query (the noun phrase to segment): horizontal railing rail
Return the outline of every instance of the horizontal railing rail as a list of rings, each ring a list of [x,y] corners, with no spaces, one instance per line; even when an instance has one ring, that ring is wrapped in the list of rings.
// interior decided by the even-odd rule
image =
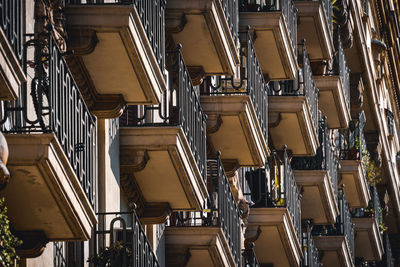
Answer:
[[[335,154],[336,149],[332,145],[329,135],[329,130],[327,127],[326,118],[324,117],[319,124],[319,139],[320,147],[318,148],[314,157],[293,157],[291,164],[294,170],[324,170],[328,171],[330,179],[334,192],[337,201],[337,196],[338,190],[337,186],[338,182],[338,169],[339,161]]]
[[[303,258],[303,267],[322,267],[322,265],[319,259],[319,255],[317,247],[315,246],[313,238],[311,234],[310,223],[311,225],[310,221],[306,221],[306,230],[303,234],[302,238]]]
[[[110,5],[114,4],[127,5],[131,5],[135,6],[137,12],[141,20],[143,27],[153,51],[160,69],[163,73],[165,68],[165,10],[166,0],[114,0],[105,2],[104,0],[65,0],[67,4],[76,5],[80,4],[91,5]]]
[[[241,266],[241,237],[240,212],[233,194],[231,190],[230,185],[223,168],[222,163],[219,157],[207,160],[207,171],[208,181],[207,185],[209,193],[209,197],[206,209],[201,212],[179,212],[171,216],[170,222],[171,226],[218,226],[222,228],[224,234],[236,264],[239,267]]]
[[[239,0],[221,0],[221,1],[225,16],[227,20],[230,31],[231,34],[233,39],[236,46],[239,44],[239,6],[238,4]]]
[[[54,133],[58,140],[92,206],[94,206],[94,188],[96,169],[95,163],[96,131],[96,118],[91,115],[53,36],[49,34],[49,54],[43,54],[43,43],[35,39],[28,41],[27,45],[35,48],[34,64],[35,68],[35,76],[32,80],[30,88],[23,86],[20,100],[14,103],[9,102],[3,103],[2,115],[0,122],[4,132],[17,134],[30,133]]]
[[[277,151],[273,151],[271,156],[268,160],[268,165],[264,168],[250,170],[246,173],[246,177],[251,193],[251,199],[254,204],[253,208],[262,207],[284,207],[288,209],[291,218],[295,229],[298,240],[301,242],[301,216],[300,195],[296,183],[285,147],[280,158]],[[267,173],[267,172],[269,172],[269,179]]]
[[[313,77],[312,70],[305,43],[304,39],[301,46],[301,53],[298,57],[299,64],[301,67],[299,71],[295,80],[279,81],[270,82],[269,91],[269,95],[278,96],[305,96],[307,99],[312,120],[315,130],[318,131],[319,110],[318,109],[318,99],[319,91],[315,84],[314,78]]]
[[[0,0],[0,27],[3,31],[9,43],[12,48],[17,59],[22,63],[23,57],[23,20],[25,17],[23,14],[23,1],[17,0]]]
[[[189,73],[179,48],[178,51],[167,52],[167,64],[169,75],[168,90],[163,93],[161,104],[152,106],[127,106],[123,114],[120,119],[120,126],[144,127],[149,126],[181,126],[188,142],[200,172],[205,182],[206,180],[206,116],[202,110],[199,97],[192,84]]]
[[[268,87],[264,80],[264,77],[259,63],[256,54],[250,35],[247,32],[242,34],[243,45],[240,51],[241,58],[240,63],[240,77],[237,78],[233,76],[223,77],[219,76],[213,77],[208,77],[207,79],[209,86],[208,90],[201,94],[208,95],[239,95],[248,94],[251,100],[257,117],[257,119],[266,141],[268,137]]]
[[[240,0],[239,7],[240,12],[265,12],[282,11],[290,37],[293,48],[296,52],[297,36],[297,10],[292,0],[263,0],[259,1],[247,0]]]
[[[160,266],[156,256],[153,251],[152,247],[141,224],[134,210],[129,212],[116,212],[98,213],[99,223],[94,233],[93,244],[93,255],[90,256],[89,261],[97,267],[131,266],[152,267],[156,267]]]

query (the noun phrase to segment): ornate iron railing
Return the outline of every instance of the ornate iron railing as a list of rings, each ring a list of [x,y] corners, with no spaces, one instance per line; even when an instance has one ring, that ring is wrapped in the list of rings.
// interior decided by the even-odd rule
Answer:
[[[257,1],[251,0],[240,0],[239,7],[240,11],[245,12],[265,12],[282,11],[290,37],[292,45],[294,50],[296,50],[297,38],[297,11],[292,0],[261,0]]]
[[[320,121],[319,132],[319,139],[320,147],[318,148],[314,157],[293,157],[291,164],[293,169],[298,170],[324,170],[328,171],[330,179],[334,192],[336,200],[338,191],[337,187],[338,179],[338,168],[339,160],[335,154],[336,149],[332,145],[329,135],[329,130],[327,127],[326,118],[324,118]]]
[[[335,226],[328,226],[318,225],[314,226],[312,231],[313,235],[317,235],[322,236],[320,235],[337,236],[344,236],[347,242],[350,252],[353,263],[355,262],[354,245],[354,224],[352,223],[351,214],[348,204],[346,200],[343,188],[339,188],[338,192],[339,198],[338,196],[339,202],[339,215],[336,220]]]
[[[248,33],[244,33],[240,36],[243,38],[242,46],[240,52],[241,56],[240,65],[240,78],[237,78],[233,76],[225,77],[218,76],[213,78],[208,76],[209,92],[202,92],[202,94],[212,95],[216,95],[220,94],[225,95],[233,95],[248,94],[251,100],[257,117],[257,119],[266,141],[268,137],[268,87],[264,80],[263,74],[256,55],[252,40]]]
[[[161,104],[153,106],[127,106],[122,117],[120,119],[120,126],[127,126],[144,127],[149,126],[180,126],[182,129],[188,142],[202,177],[206,182],[206,117],[202,110],[198,94],[194,89],[190,77],[190,76],[179,48],[178,50],[167,53],[167,66],[169,73],[168,90],[163,93]]]
[[[240,0],[221,0],[222,5],[224,12],[226,18],[229,26],[232,37],[236,46],[239,42],[239,12],[238,7],[239,9],[238,2]]]
[[[94,206],[94,193],[95,171],[96,119],[90,113],[85,103],[54,38],[50,34],[49,39],[49,54],[42,54],[43,48],[41,42],[35,39],[29,40],[27,46],[35,46],[35,55],[33,63],[35,67],[35,76],[32,80],[30,88],[24,85],[19,103],[13,104],[9,102],[4,102],[0,122],[5,133],[54,133],[58,140],[92,206]]]
[[[387,117],[388,132],[389,136],[394,136],[395,132],[394,115],[389,109],[385,109],[386,119]]]
[[[328,75],[337,75],[341,77],[341,78],[346,104],[349,110],[350,108],[350,70],[347,64],[347,62],[342,43],[340,37],[339,31],[335,30],[333,34],[334,38],[334,45],[336,50],[333,59],[333,66],[331,70],[328,70]]]
[[[311,234],[310,223],[310,221],[306,221],[306,231],[302,233],[303,235],[302,243],[303,253],[303,262],[302,266],[305,267],[322,267],[322,264],[320,263],[318,251],[317,247],[315,246],[313,238]]]
[[[0,27],[3,31],[9,43],[12,48],[17,59],[22,63],[23,57],[23,18],[24,20],[23,11],[23,1],[19,0],[0,0]]]
[[[75,5],[80,4],[113,5],[117,4],[122,5],[131,5],[135,6],[137,12],[141,20],[143,28],[146,33],[147,37],[157,61],[158,65],[163,73],[165,66],[165,8],[166,0],[114,0],[105,2],[104,0],[65,0],[67,4]]]
[[[358,160],[362,161],[363,156],[367,151],[365,138],[364,133],[364,128],[366,121],[364,110],[358,116],[358,118],[351,121],[348,129],[341,130],[339,135],[340,153],[340,158],[343,160]]]
[[[314,128],[318,131],[318,121],[319,117],[318,102],[318,96],[319,92],[316,86],[314,81],[311,67],[304,39],[301,46],[301,53],[298,57],[299,64],[301,67],[296,78],[296,80],[280,81],[271,82],[269,88],[269,95],[280,96],[305,96],[307,99],[310,112],[313,122]]]
[[[369,189],[372,196],[372,199],[371,199],[367,208],[354,208],[352,211],[353,217],[358,218],[367,218],[371,217],[375,218],[377,225],[380,226],[383,221],[382,213],[382,209],[380,203],[379,196],[377,190],[376,185],[372,185]]]
[[[393,256],[392,252],[389,238],[389,234],[387,232],[383,235],[384,251],[384,255],[383,255],[381,263],[377,264],[377,267],[393,267],[395,266],[394,263],[395,262]]]
[[[240,212],[238,208],[220,159],[218,155],[217,159],[207,159],[207,171],[208,181],[207,185],[209,193],[209,198],[207,202],[207,208],[201,212],[182,212],[176,213],[171,217],[176,219],[170,219],[171,226],[217,226],[221,227],[226,238],[237,267],[241,267],[241,237]]]
[[[262,207],[284,207],[288,209],[291,218],[299,241],[301,241],[301,218],[300,193],[299,193],[285,147],[282,153],[282,160],[279,156],[277,151],[273,151],[271,156],[268,160],[268,165],[264,168],[247,171],[246,178],[248,182],[251,193],[251,199],[254,204],[253,208]],[[267,174],[267,173],[269,173],[269,179]]]
[[[260,267],[260,265],[258,261],[255,253],[253,247],[254,247],[254,243],[250,243],[245,245],[246,247],[243,252],[243,267]]]
[[[99,223],[94,233],[93,243],[93,255],[89,258],[89,262],[93,263],[97,267],[115,267],[119,266],[146,267],[158,267],[160,266],[149,242],[137,216],[134,210],[129,212],[114,212],[98,213]]]

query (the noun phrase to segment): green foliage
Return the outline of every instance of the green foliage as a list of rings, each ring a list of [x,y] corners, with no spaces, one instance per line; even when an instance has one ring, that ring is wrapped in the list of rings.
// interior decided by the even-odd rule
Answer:
[[[23,242],[13,235],[10,230],[10,222],[7,216],[7,208],[4,203],[4,198],[1,198],[0,201],[0,265],[5,266],[14,266],[14,261],[19,258],[17,257],[15,248],[21,245]]]

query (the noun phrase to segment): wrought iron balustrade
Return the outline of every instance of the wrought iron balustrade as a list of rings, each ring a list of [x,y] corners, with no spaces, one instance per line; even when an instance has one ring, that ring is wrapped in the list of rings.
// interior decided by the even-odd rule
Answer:
[[[313,122],[314,127],[318,132],[318,121],[319,117],[318,102],[318,96],[319,92],[316,86],[314,81],[310,62],[306,48],[304,39],[301,46],[301,53],[298,57],[299,64],[301,67],[298,72],[296,80],[279,81],[271,82],[269,88],[269,95],[278,96],[305,96],[308,102],[310,112]]]
[[[350,70],[347,64],[347,62],[343,47],[340,36],[339,31],[340,30],[335,30],[333,33],[335,50],[336,50],[333,58],[333,62],[332,69],[328,70],[328,75],[337,75],[341,77],[344,95],[347,107],[350,109]]]
[[[127,106],[123,114],[120,119],[120,126],[138,127],[155,126],[180,126],[182,129],[188,142],[202,177],[206,182],[206,117],[202,110],[198,94],[194,89],[186,66],[179,48],[178,50],[167,53],[167,66],[169,73],[168,90],[163,93],[161,104],[152,106]]]
[[[355,262],[354,245],[354,225],[352,222],[351,213],[347,202],[345,196],[343,188],[339,188],[338,192],[339,198],[338,196],[339,202],[339,214],[337,218],[334,226],[329,226],[317,225],[313,227],[312,234],[321,236],[323,235],[332,236],[344,236],[350,251],[353,263]]]
[[[217,226],[221,227],[229,246],[237,267],[241,267],[241,237],[240,212],[233,194],[231,190],[229,182],[227,178],[220,159],[218,158],[207,160],[207,177],[208,181],[207,185],[209,193],[209,198],[207,202],[207,208],[201,212],[179,212],[174,214],[170,220],[171,226],[191,227],[202,226]]]
[[[239,0],[221,0],[222,5],[224,12],[226,18],[229,26],[232,37],[236,46],[238,45],[239,41],[239,9],[238,11],[239,6],[238,4]]]
[[[389,235],[386,231],[383,236],[384,250],[384,254],[382,258],[382,261],[375,266],[380,267],[394,267],[395,265],[395,260],[394,260],[392,252],[389,237]]]
[[[377,190],[376,185],[373,185],[369,187],[372,198],[369,203],[368,207],[364,209],[365,208],[356,208],[352,210],[353,217],[358,218],[367,218],[371,217],[375,218],[377,225],[380,226],[383,221],[382,213],[382,209],[380,203],[379,196]]]
[[[293,157],[291,164],[293,169],[298,170],[324,170],[328,171],[330,179],[334,192],[337,201],[338,187],[337,189],[338,177],[338,168],[339,160],[336,155],[336,148],[334,148],[331,142],[329,135],[329,130],[327,127],[326,118],[323,118],[319,123],[319,139],[320,147],[318,148],[314,157]]]
[[[303,255],[303,267],[322,267],[322,265],[320,261],[319,256],[318,250],[314,243],[314,241],[311,232],[310,225],[310,221],[306,221],[306,231],[302,233],[303,237],[302,241]]]
[[[364,128],[366,121],[364,111],[358,114],[358,118],[351,121],[348,129],[341,130],[339,135],[340,153],[340,158],[343,160],[358,160],[363,161],[362,157],[367,153],[366,143],[364,133]]]
[[[29,41],[27,46],[35,48],[35,55],[33,63],[35,67],[35,76],[32,80],[30,88],[23,86],[20,100],[15,102],[3,102],[0,123],[4,132],[17,134],[32,133],[54,133],[58,140],[92,206],[94,206],[94,193],[95,172],[96,118],[91,115],[85,103],[54,38],[50,34],[49,39],[49,54],[42,54],[43,45],[40,41],[33,39]]]
[[[13,50],[16,57],[20,63],[22,63],[23,57],[23,20],[25,16],[23,14],[23,0],[0,0],[0,27],[3,31],[9,43]]]
[[[268,137],[268,85],[265,83],[262,71],[258,61],[250,35],[247,33],[242,35],[244,41],[240,51],[241,60],[240,61],[240,77],[237,78],[233,76],[223,77],[219,76],[215,77],[215,84],[212,77],[208,77],[207,80],[209,85],[209,91],[201,93],[207,95],[241,95],[245,94],[249,96],[253,104],[257,119],[266,141]]]
[[[243,252],[243,262],[244,262],[243,266],[246,267],[260,267],[260,265],[257,259],[255,252],[253,248],[255,243],[245,244],[246,247]]]
[[[103,0],[65,0],[66,4],[75,5],[131,5],[135,7],[138,14],[141,20],[143,28],[146,33],[147,37],[157,61],[158,64],[162,72],[164,72],[165,64],[165,10],[166,0],[114,0],[106,2]]]
[[[271,156],[268,160],[268,163],[265,168],[251,170],[246,173],[246,177],[251,193],[251,199],[254,204],[251,208],[268,207],[284,207],[288,209],[291,218],[299,241],[301,240],[301,215],[300,196],[288,157],[285,147],[281,158],[276,151],[273,151]]]
[[[93,255],[89,258],[89,262],[94,264],[97,267],[109,267],[130,266],[134,267],[138,266],[145,267],[158,267],[160,266],[145,233],[134,210],[129,212],[114,212],[98,213],[99,223],[94,233],[93,243]]]
[[[240,0],[239,5],[239,10],[242,12],[267,12],[282,11],[290,37],[293,48],[296,50],[297,38],[297,11],[292,0],[261,0],[257,1],[251,0]]]
[[[394,136],[395,134],[395,128],[394,119],[394,115],[389,109],[385,109],[385,114],[387,119],[388,131],[389,136]]]

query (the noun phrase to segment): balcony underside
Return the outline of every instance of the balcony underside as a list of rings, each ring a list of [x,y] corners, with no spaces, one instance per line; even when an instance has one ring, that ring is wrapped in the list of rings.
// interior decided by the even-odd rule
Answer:
[[[205,227],[189,226],[187,227],[166,227],[165,233],[166,261],[166,266],[171,267],[185,266],[188,267],[203,267],[207,266],[224,267],[234,267],[236,266],[227,241],[220,227]]]
[[[204,75],[233,75],[235,67],[239,64],[239,55],[228,25],[220,0],[199,0],[195,1],[175,0],[169,0],[166,5],[166,31],[172,38],[175,44],[182,43],[182,53],[186,63],[190,71],[196,69]]]
[[[286,208],[252,208],[249,216],[247,229],[245,235],[246,241],[255,243],[254,249],[256,253],[258,261],[261,265],[266,264],[283,267],[288,266],[300,266],[300,261],[302,257],[301,247],[298,239],[290,216]]]
[[[368,187],[368,183],[365,177],[364,170],[362,164],[359,160],[340,160],[340,171],[342,178],[341,183],[345,185],[344,189],[346,197],[348,203],[351,208],[366,208],[368,205],[370,198],[371,198]]]
[[[162,92],[166,87],[161,69],[160,69],[136,10],[133,6],[115,5],[85,5],[73,6],[69,5],[65,10],[69,37],[68,48],[74,50],[74,54],[68,57],[68,64],[91,112],[101,118],[111,118],[122,115],[122,109],[125,104],[156,104],[160,102]]]
[[[19,96],[18,87],[27,79],[9,43],[3,30],[0,28],[0,100],[16,100]]]
[[[321,262],[324,267],[353,267],[352,257],[350,251],[348,244],[346,240],[345,236],[313,236],[315,244],[318,249],[322,254]]]
[[[6,199],[9,217],[16,231],[42,231],[49,241],[59,241],[63,240],[76,241],[84,241],[90,239],[92,228],[97,222],[94,211],[89,202],[82,187],[58,141],[53,134],[8,134],[6,137],[10,152],[9,160],[7,166],[12,174],[10,181],[0,195]]]
[[[159,126],[161,127],[124,127],[120,129],[120,156],[121,172],[133,174],[132,181],[138,187],[133,190],[139,190],[145,202],[153,206],[157,206],[157,203],[167,203],[173,211],[190,210],[199,210],[203,208],[205,200],[208,195],[206,187],[188,143],[181,128],[177,126],[175,127]]]
[[[316,86],[319,90],[319,108],[321,111],[323,116],[327,116],[327,123],[329,128],[337,129],[338,128],[347,128],[351,117],[350,111],[347,105],[342,83],[340,76],[313,76]]]
[[[365,261],[380,261],[384,252],[383,242],[376,219],[371,217],[372,218],[353,218],[352,221],[355,226],[355,256],[357,257],[364,258]]]
[[[253,104],[248,95],[219,95],[214,96],[201,96],[201,102],[203,110],[208,115],[207,124],[207,132],[208,140],[214,151],[220,151],[223,162],[233,162],[239,166],[244,166],[259,167],[263,166],[268,155],[268,146],[261,129],[254,109]]]
[[[282,12],[240,12],[240,26],[243,30],[249,25],[254,32],[256,37],[254,41],[254,44],[258,60],[260,64],[263,74],[267,76],[269,80],[294,80],[298,69],[297,60],[287,27]]]
[[[286,144],[289,150],[296,156],[314,156],[317,148],[319,144],[315,128],[312,119],[306,97],[302,96],[269,96],[268,102],[269,120],[269,132],[273,143],[276,148],[280,148]]]
[[[333,188],[327,171],[321,170],[294,170],[293,173],[296,180],[296,184],[300,187],[300,192],[302,192],[301,205],[301,210],[302,220],[312,219],[314,224],[332,224],[336,222],[336,218],[338,214],[338,208],[334,194]]]
[[[311,61],[315,61],[328,60],[332,58],[333,50],[333,40],[330,32],[327,18],[321,1],[295,1],[295,5],[298,10],[297,14],[298,18],[298,25],[297,30],[298,44],[304,39],[306,40],[307,51]]]

